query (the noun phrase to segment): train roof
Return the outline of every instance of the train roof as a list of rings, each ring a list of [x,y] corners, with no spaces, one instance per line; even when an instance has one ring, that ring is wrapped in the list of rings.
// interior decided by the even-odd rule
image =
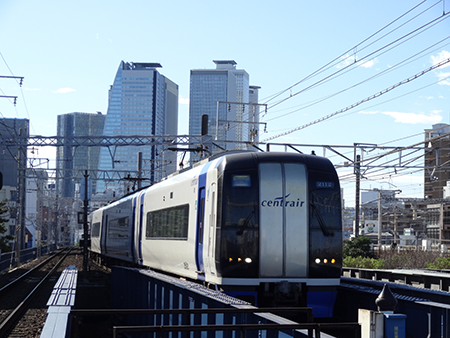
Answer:
[[[331,161],[324,157],[314,155],[310,155],[294,152],[263,152],[251,150],[234,150],[230,151],[226,151],[215,154],[203,160],[198,162],[191,166],[180,170],[164,178],[164,180],[188,171],[222,157],[226,157],[227,168],[234,166],[241,168],[247,166],[253,166],[255,161],[258,162],[264,161],[265,162],[296,162],[305,163],[310,169],[314,170],[335,171],[334,166]]]

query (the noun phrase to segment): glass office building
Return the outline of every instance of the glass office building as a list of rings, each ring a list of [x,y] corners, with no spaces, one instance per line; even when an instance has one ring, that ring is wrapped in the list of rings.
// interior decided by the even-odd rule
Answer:
[[[1,118],[0,121],[0,137],[4,139],[4,143],[0,145],[0,171],[3,176],[3,186],[17,187],[18,183],[18,158],[20,158],[22,168],[26,168],[27,162],[27,152],[25,147],[20,152],[18,145],[20,144],[27,145],[29,134],[29,120],[27,119]]]
[[[216,140],[215,143],[226,149],[240,149],[245,147],[241,144],[232,141],[250,141],[250,131],[253,126],[249,126],[249,106],[238,103],[249,103],[250,96],[249,75],[245,70],[240,69],[236,69],[236,62],[232,60],[215,60],[216,69],[201,69],[191,70],[190,75],[190,95],[189,118],[189,135],[200,135],[202,115],[208,115],[209,124],[208,129],[208,135],[210,135]]]
[[[77,147],[72,147],[70,137],[97,136],[102,136],[105,123],[106,116],[99,112],[95,113],[88,113],[74,112],[72,113],[57,115],[57,137],[63,137],[64,145],[57,147],[56,156],[56,164],[57,172],[56,186],[60,197],[75,197],[75,184],[79,184],[83,177],[84,170],[97,170],[99,165],[100,151],[100,147],[87,147],[83,146]],[[97,191],[97,181],[93,179],[92,183],[93,193]]]
[[[109,91],[109,101],[104,132],[104,136],[149,135],[177,135],[178,113],[178,85],[159,73],[157,69],[163,67],[158,63],[145,63],[127,62],[121,61],[112,86]],[[126,146],[101,148],[100,170],[137,171],[138,152],[142,152],[143,159],[142,178],[147,180],[142,185],[149,185],[160,180],[176,170],[176,153],[165,151],[161,145],[136,147]],[[100,193],[108,188],[117,189],[127,189],[134,182],[130,180],[125,188],[116,182],[109,182],[99,181],[98,189]]]

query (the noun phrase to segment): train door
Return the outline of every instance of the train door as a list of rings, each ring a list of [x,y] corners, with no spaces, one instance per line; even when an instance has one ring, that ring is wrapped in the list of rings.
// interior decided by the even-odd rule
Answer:
[[[260,191],[260,277],[307,277],[308,247],[308,202],[306,168],[303,164],[293,163],[260,163],[259,167]]]
[[[136,220],[137,216],[136,211],[136,198],[135,196],[132,200],[132,216],[131,229],[132,229],[130,237],[131,246],[131,250],[132,262],[136,264],[137,257],[136,242],[136,238],[135,240],[137,226],[136,225]]]
[[[138,195],[137,201],[137,205],[138,204],[136,208],[137,214],[136,216],[138,223],[136,226],[137,238],[137,244],[136,248],[137,252],[137,263],[140,265],[144,264],[143,263],[143,252],[142,243],[143,239],[144,207],[144,198],[145,194],[146,193],[142,192]]]
[[[216,198],[216,184],[214,181],[209,188],[207,202],[208,200],[208,206],[209,212],[208,216],[209,220],[208,224],[209,228],[207,232],[208,236],[207,247],[206,252],[207,250],[207,257],[205,265],[208,273],[215,272],[214,265],[215,267],[214,260],[214,255],[216,235],[216,203],[217,205]]]
[[[142,232],[143,212],[143,194],[141,191],[137,196],[133,198],[133,230],[134,228],[133,235],[133,246],[132,246],[134,262],[138,264],[142,265],[142,240],[141,236]]]
[[[205,203],[205,187],[201,187],[199,191],[199,196],[197,210],[197,229],[196,234],[197,232],[196,241],[196,255],[197,273],[204,274],[203,248],[204,228]]]
[[[103,213],[102,217],[102,221],[101,240],[100,238],[101,244],[101,250],[102,254],[106,254],[107,252],[106,246],[108,230],[108,217],[107,212],[108,214],[108,209],[106,209]]]
[[[195,256],[197,268],[198,279],[204,280],[205,274],[204,259],[203,250],[204,231],[205,203],[205,193],[208,169],[210,168],[212,162],[207,162],[201,170],[198,179],[198,188],[197,211],[196,234],[196,239]]]

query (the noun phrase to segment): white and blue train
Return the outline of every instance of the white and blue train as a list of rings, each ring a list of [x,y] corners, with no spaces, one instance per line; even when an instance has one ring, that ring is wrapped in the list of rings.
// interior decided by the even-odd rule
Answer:
[[[91,240],[91,253],[96,259],[120,261],[161,271],[189,279],[198,280],[221,289],[228,293],[261,305],[277,304],[313,307],[315,317],[328,317],[332,316],[342,265],[342,226],[340,185],[334,166],[327,158],[296,153],[240,152],[215,156],[170,176],[158,183],[133,193],[95,211],[89,217]]]

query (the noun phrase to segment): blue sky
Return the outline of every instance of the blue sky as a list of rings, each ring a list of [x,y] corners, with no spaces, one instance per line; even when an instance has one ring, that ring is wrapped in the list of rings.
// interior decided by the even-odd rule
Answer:
[[[139,0],[60,1],[2,0],[0,4],[0,75],[25,76],[21,89],[13,79],[0,79],[0,95],[18,95],[17,106],[7,99],[0,99],[0,116],[10,118],[30,118],[32,135],[56,136],[56,115],[72,112],[106,112],[108,91],[121,60],[132,62],[158,62],[162,64],[161,73],[180,85],[179,134],[188,134],[189,73],[191,69],[215,68],[212,60],[236,60],[238,68],[247,70],[251,85],[261,86],[259,102],[269,104],[269,110],[261,119],[267,123],[268,133],[261,135],[261,140],[271,139],[271,142],[324,145],[350,145],[361,143],[395,146],[408,146],[424,140],[423,131],[434,123],[450,123],[450,67],[442,67],[426,73],[346,112],[304,128],[307,124],[357,103],[420,73],[450,57],[450,14],[450,2],[410,0],[385,1],[346,0],[302,1],[149,1]],[[362,188],[402,189],[401,197],[423,197],[423,174],[409,170],[400,175],[386,169],[385,174],[363,180]],[[344,177],[341,183],[346,192],[346,203],[350,205],[354,202],[354,180],[342,168],[338,172]],[[343,158],[328,151],[324,154],[337,164],[344,162]],[[344,148],[338,150],[352,159],[354,151]],[[42,149],[39,156],[52,157],[52,152]],[[307,77],[334,60],[331,64],[313,77]],[[323,155],[322,147],[315,147],[316,154]],[[404,14],[400,19],[385,29],[380,30]],[[433,21],[426,30],[419,28]],[[311,152],[311,146],[302,151]]]

